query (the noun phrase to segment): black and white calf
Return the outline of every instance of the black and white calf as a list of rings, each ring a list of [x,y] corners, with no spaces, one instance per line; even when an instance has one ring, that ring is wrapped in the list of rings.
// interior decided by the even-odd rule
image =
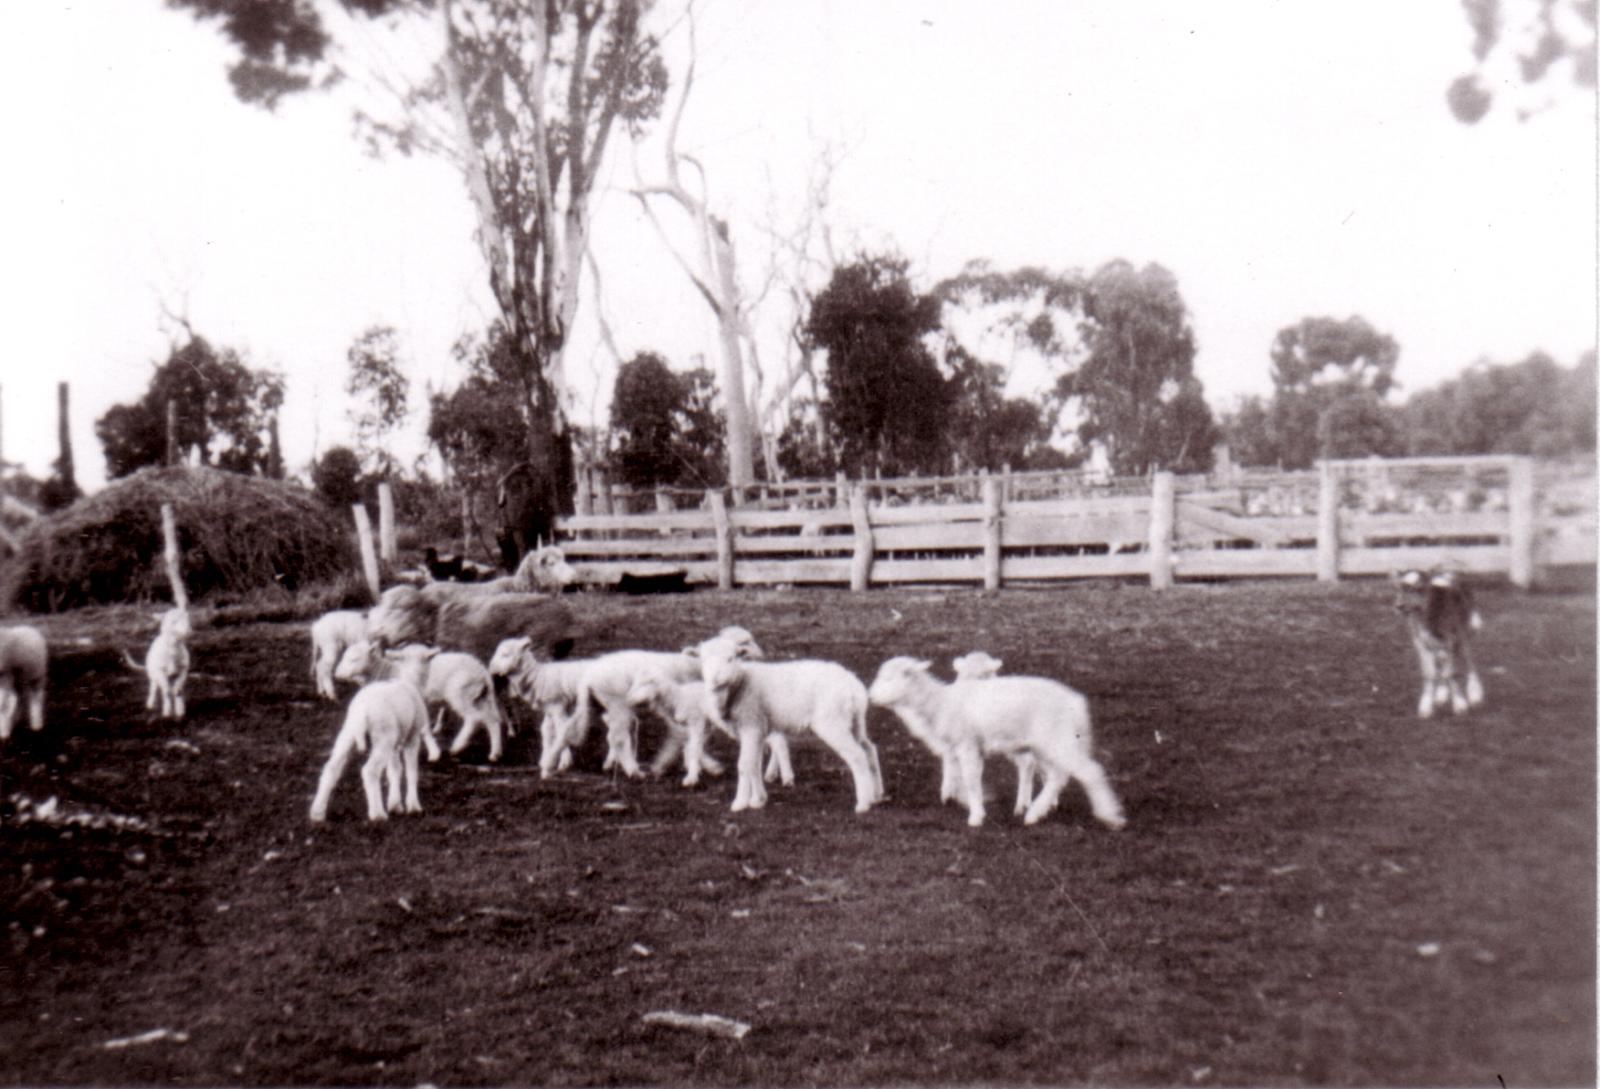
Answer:
[[[1452,713],[1460,714],[1484,701],[1484,689],[1469,652],[1470,633],[1482,626],[1470,588],[1453,572],[1436,573],[1412,570],[1395,575],[1396,595],[1393,607],[1405,616],[1419,660],[1422,676],[1422,689],[1418,705],[1418,716],[1429,719],[1437,706],[1448,700]]]

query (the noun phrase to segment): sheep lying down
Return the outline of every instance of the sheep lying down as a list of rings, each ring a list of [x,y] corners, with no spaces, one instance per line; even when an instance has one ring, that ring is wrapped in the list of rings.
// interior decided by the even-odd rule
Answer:
[[[883,663],[868,691],[872,702],[895,711],[911,733],[937,752],[952,751],[959,765],[970,826],[982,825],[985,815],[981,778],[984,754],[1031,754],[1044,776],[1043,787],[1025,811],[1024,824],[1034,824],[1054,809],[1069,778],[1082,783],[1096,818],[1115,830],[1126,824],[1121,805],[1100,764],[1092,757],[1092,735],[1087,698],[1058,682],[1040,677],[1003,676],[957,681],[950,685],[931,677],[929,662],[899,656]]]
[[[312,822],[324,821],[333,790],[353,752],[368,751],[361,775],[370,821],[385,820],[391,812],[421,812],[418,788],[420,753],[429,726],[423,692],[429,660],[438,653],[432,648],[411,645],[384,655],[397,667],[394,678],[369,681],[353,697],[321,775],[309,815]]]

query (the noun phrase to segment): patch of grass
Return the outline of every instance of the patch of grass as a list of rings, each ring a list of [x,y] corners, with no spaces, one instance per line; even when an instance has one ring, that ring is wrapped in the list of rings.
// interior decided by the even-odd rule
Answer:
[[[1595,1081],[1595,622],[1593,598],[1485,589],[1478,651],[1490,702],[1467,718],[1415,719],[1415,661],[1384,586],[1358,583],[1026,591],[733,593],[571,601],[593,635],[581,654],[631,646],[674,648],[734,622],[754,630],[771,657],[831,657],[868,680],[885,657],[908,652],[936,660],[984,648],[1013,671],[1058,677],[1092,697],[1099,748],[1131,818],[1122,834],[1096,826],[1075,787],[1057,814],[1032,829],[1009,817],[1010,765],[990,764],[991,822],[977,831],[937,799],[938,765],[887,713],[872,712],[890,799],[858,818],[842,763],[816,744],[796,747],[797,785],[774,789],[766,811],[731,815],[728,777],[699,790],[601,776],[596,738],[573,773],[545,782],[535,772],[537,735],[524,728],[497,767],[478,749],[424,770],[424,814],[369,826],[353,771],[335,794],[329,824],[313,829],[304,813],[341,710],[313,699],[303,624],[236,623],[198,631],[190,722],[164,725],[144,718],[141,683],[111,648],[140,625],[111,613],[45,618],[54,653],[49,731],[17,734],[0,755],[0,797],[22,795],[145,818],[148,832],[21,825],[0,807],[0,850],[21,861],[0,878],[7,988],[0,988],[0,1081],[36,1084],[1231,1084],[1581,1084]],[[651,1009],[720,1013],[754,1026],[738,1041],[643,1024]],[[163,1026],[187,1037],[107,1052],[100,1042]]]

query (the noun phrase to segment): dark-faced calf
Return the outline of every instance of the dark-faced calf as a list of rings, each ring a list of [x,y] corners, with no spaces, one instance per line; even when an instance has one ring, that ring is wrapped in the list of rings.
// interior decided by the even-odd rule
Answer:
[[[1470,653],[1470,633],[1482,625],[1470,590],[1454,572],[1436,573],[1412,570],[1395,575],[1396,595],[1394,606],[1406,619],[1422,672],[1422,688],[1418,706],[1419,717],[1430,718],[1436,706],[1448,700],[1452,713],[1460,714],[1484,701],[1484,690]]]

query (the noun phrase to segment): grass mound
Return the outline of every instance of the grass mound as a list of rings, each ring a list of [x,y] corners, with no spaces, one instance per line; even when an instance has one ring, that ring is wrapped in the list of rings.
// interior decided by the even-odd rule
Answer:
[[[171,503],[177,521],[184,582],[192,598],[242,595],[270,587],[288,591],[336,578],[353,568],[355,553],[349,530],[313,494],[298,485],[205,468],[145,468],[30,526],[21,536],[17,552],[0,568],[0,600],[30,612],[55,612],[92,604],[171,599],[162,559],[161,504]]]

